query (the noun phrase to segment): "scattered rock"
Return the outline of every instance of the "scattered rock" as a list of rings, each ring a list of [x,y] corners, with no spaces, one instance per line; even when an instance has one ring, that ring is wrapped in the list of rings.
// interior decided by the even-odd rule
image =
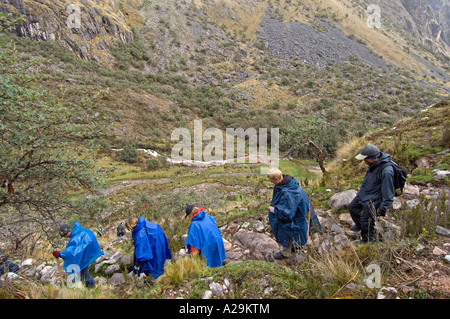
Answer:
[[[450,237],[450,230],[441,226],[438,225],[436,228],[436,233],[437,233],[444,236],[449,237]]]
[[[350,213],[344,213],[339,215],[339,221],[343,223],[344,225],[351,226],[354,224],[353,219],[351,217]]]
[[[256,221],[253,225],[254,229],[258,232],[264,232],[265,226],[264,228],[264,224],[260,221]]]
[[[112,277],[110,278],[108,282],[112,285],[115,286],[120,285],[124,283],[125,283],[125,279],[122,273],[114,273]]]
[[[350,203],[356,196],[357,192],[356,190],[345,190],[347,191],[340,192],[335,194],[329,199],[328,204],[331,208],[338,211],[339,210],[346,208]]]
[[[213,292],[210,290],[206,290],[202,295],[202,299],[211,299],[213,295]]]
[[[406,204],[409,209],[413,209],[420,204],[420,200],[416,198],[414,199],[408,200],[407,199]]]
[[[434,172],[432,173],[436,174],[432,177],[433,180],[438,181],[442,180],[448,176],[450,175],[450,171],[446,170],[444,171],[442,170],[436,169],[432,171]]]
[[[105,271],[105,274],[110,275],[119,271],[120,271],[120,266],[118,264],[114,264],[109,266],[108,266]]]
[[[392,287],[382,287],[378,293],[377,298],[378,299],[395,299],[397,298],[397,294],[398,292],[396,288]]]
[[[415,162],[416,166],[419,168],[429,168],[430,166],[428,159],[426,157],[422,157],[418,159]]]
[[[118,263],[118,262],[123,256],[121,252],[117,252],[105,261],[106,264],[111,264],[109,265],[113,264]]]
[[[273,261],[272,252],[279,249],[277,242],[273,239],[265,234],[248,231],[238,231],[234,236],[234,238],[238,244],[242,245],[243,248],[249,250],[249,256],[254,258],[258,260]]]
[[[399,210],[402,206],[402,202],[399,198],[395,197],[393,202],[392,207],[395,210]]]
[[[227,251],[231,250],[233,246],[229,241],[224,238],[223,239],[223,240],[225,251]]]
[[[443,250],[436,246],[433,250],[433,255],[439,255],[437,256],[443,255],[447,255],[447,252]]]
[[[34,261],[36,260],[33,259],[28,259],[24,260],[21,264],[21,267],[30,266],[32,266]]]
[[[121,258],[120,263],[125,266],[128,266],[132,264],[132,260],[131,257],[132,256],[126,255]]]
[[[407,182],[405,185],[403,194],[401,195],[402,199],[410,200],[411,199],[415,199],[419,198],[420,194],[420,190],[419,186],[415,185],[413,185]]]
[[[219,284],[215,282],[212,282],[209,286],[210,289],[214,295],[218,297],[222,297],[223,295],[223,290],[222,285]]]

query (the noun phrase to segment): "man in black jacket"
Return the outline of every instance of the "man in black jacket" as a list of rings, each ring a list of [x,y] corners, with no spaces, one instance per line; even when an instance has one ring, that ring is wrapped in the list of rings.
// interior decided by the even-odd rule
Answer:
[[[394,172],[392,166],[385,167],[381,173],[381,178],[378,177],[379,169],[382,163],[390,162],[391,156],[382,152],[374,145],[369,144],[364,147],[359,155],[354,158],[360,160],[364,160],[368,167],[362,184],[356,196],[349,205],[350,214],[355,224],[350,229],[354,231],[361,231],[361,242],[374,242],[374,232],[375,220],[377,216],[385,216],[387,209],[392,205],[395,194],[393,180]]]

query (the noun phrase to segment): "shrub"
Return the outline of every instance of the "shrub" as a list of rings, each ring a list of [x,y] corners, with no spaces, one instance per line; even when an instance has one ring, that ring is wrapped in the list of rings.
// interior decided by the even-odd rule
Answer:
[[[149,159],[148,161],[147,159],[146,165],[148,170],[151,170],[159,168],[161,165],[160,161],[156,159]]]
[[[138,160],[138,153],[134,146],[132,145],[126,145],[120,152],[120,156],[121,160],[130,163],[136,163]]]

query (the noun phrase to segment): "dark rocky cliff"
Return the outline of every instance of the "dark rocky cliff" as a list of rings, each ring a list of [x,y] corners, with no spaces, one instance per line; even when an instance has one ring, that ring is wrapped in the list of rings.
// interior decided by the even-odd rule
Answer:
[[[83,0],[70,3],[63,0],[2,0],[0,10],[11,13],[16,16],[20,15],[24,16],[25,21],[17,26],[15,32],[20,36],[26,36],[38,41],[57,41],[62,45],[73,50],[80,58],[107,64],[111,62],[110,51],[111,44],[118,41],[129,42],[133,41],[133,32],[124,15],[117,4],[112,0],[93,0],[89,1]],[[80,18],[76,24],[75,14]],[[79,14],[74,8],[79,8]]]

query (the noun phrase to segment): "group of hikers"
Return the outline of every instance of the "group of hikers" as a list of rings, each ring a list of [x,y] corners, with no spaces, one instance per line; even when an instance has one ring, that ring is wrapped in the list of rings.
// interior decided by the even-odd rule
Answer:
[[[277,168],[271,168],[267,174],[269,181],[274,184],[272,199],[268,208],[269,222],[280,250],[273,253],[273,258],[279,260],[287,258],[295,254],[298,249],[307,243],[308,236],[313,231],[319,231],[321,227],[308,196],[293,176],[284,174]],[[395,194],[393,181],[394,171],[391,165],[385,165],[391,162],[390,155],[382,152],[374,145],[369,144],[363,148],[356,158],[365,162],[368,166],[363,182],[356,196],[349,205],[349,212],[355,224],[350,228],[354,231],[360,231],[360,239],[358,243],[371,243],[375,242],[374,229],[376,216],[385,216],[387,209],[392,205]],[[134,245],[133,272],[139,276],[142,273],[157,278],[163,274],[166,260],[172,258],[171,252],[167,238],[160,226],[142,218],[129,218],[125,223],[125,228],[131,232]],[[226,257],[223,240],[215,218],[205,212],[204,208],[188,205],[185,209],[185,218],[191,219],[186,242],[186,249],[191,256],[198,255],[206,260],[207,267],[221,267]],[[73,264],[80,268],[74,271],[79,272],[81,281],[88,287],[95,287],[95,280],[89,275],[88,267],[103,253],[92,230],[81,228],[79,223],[75,222],[73,228],[66,224],[60,226],[60,236],[70,238],[65,250],[52,252],[55,257],[64,259],[64,269],[69,273],[74,272]]]

